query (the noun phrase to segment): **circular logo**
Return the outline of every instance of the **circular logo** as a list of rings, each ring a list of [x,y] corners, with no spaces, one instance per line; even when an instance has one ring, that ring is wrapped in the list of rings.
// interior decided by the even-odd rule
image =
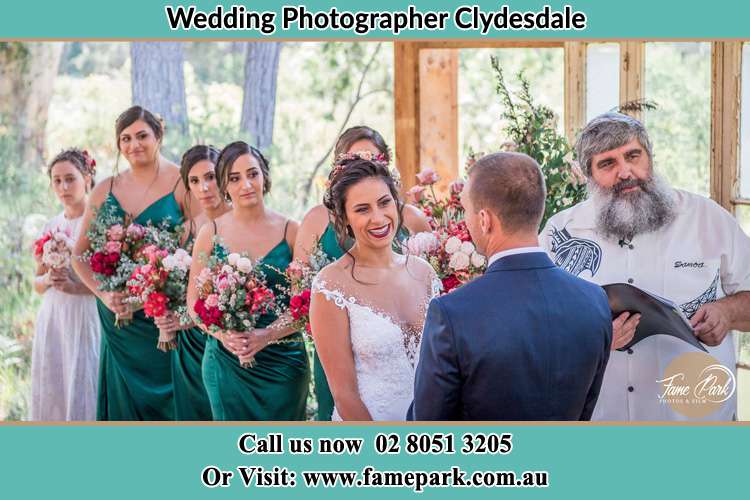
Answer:
[[[722,364],[714,357],[702,352],[689,352],[676,357],[666,368],[662,379],[656,381],[662,385],[659,397],[662,404],[669,404],[674,411],[690,418],[700,418],[708,416],[716,411],[728,400],[732,397],[736,389],[736,381],[733,371]]]

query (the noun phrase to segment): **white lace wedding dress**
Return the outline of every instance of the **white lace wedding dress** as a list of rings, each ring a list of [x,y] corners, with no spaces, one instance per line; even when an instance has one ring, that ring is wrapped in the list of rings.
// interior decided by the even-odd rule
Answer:
[[[422,330],[427,307],[432,297],[437,295],[441,288],[441,282],[434,277],[428,285],[432,292],[424,294],[423,299],[415,298],[415,307],[421,311],[421,323],[413,328],[399,325],[391,316],[367,304],[367,300],[344,294],[341,290],[322,279],[316,279],[312,286],[313,293],[320,293],[327,299],[334,302],[336,306],[347,311],[349,319],[350,336],[360,397],[373,419],[377,421],[404,421],[409,407],[413,399],[415,369],[418,361]],[[332,420],[337,421],[343,420],[334,406]],[[418,298],[418,291],[413,295]]]
[[[32,371],[31,420],[44,421],[95,420],[96,416],[100,339],[100,328],[94,295],[72,295],[50,287],[43,295],[42,302],[36,321],[32,350]],[[45,231],[56,229],[67,232],[74,240],[78,236],[82,218],[68,219],[61,213],[52,219],[45,227]],[[74,281],[79,279],[72,273]]]

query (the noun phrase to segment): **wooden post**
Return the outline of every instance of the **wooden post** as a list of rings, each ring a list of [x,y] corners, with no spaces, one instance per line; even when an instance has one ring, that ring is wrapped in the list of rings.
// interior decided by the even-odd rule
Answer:
[[[420,120],[419,112],[420,94],[419,69],[419,42],[399,42],[393,42],[394,50],[394,92],[395,124],[395,162],[401,176],[403,188],[407,189],[415,184],[420,162],[419,154]]]
[[[645,43],[637,41],[626,41],[620,43],[620,104],[636,100],[643,99],[645,95]],[[628,113],[637,119],[642,120],[641,113],[637,111],[632,111]]]
[[[585,125],[586,113],[586,83],[587,59],[586,42],[565,42],[564,49],[564,111],[565,133],[568,140],[571,144],[575,141],[576,132]]]
[[[711,147],[710,186],[712,199],[733,214],[735,207],[733,201],[737,193],[737,182],[739,170],[739,151],[741,74],[742,52],[742,42],[713,42],[711,58],[712,62],[711,125]]]
[[[441,179],[436,187],[439,192],[446,193],[449,184],[458,176],[458,64],[459,53],[457,49],[421,49],[419,55],[419,71],[420,93],[419,120],[420,124],[419,145],[420,169],[431,168],[437,172]]]

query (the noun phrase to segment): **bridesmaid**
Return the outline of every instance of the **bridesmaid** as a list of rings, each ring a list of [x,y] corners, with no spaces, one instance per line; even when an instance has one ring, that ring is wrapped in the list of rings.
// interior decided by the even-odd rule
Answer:
[[[103,334],[100,362],[99,394],[97,412],[97,420],[172,420],[174,415],[171,354],[157,350],[158,328],[141,310],[132,313],[123,293],[97,291],[97,284],[89,264],[85,259],[76,259],[74,267],[85,283],[98,297],[97,305]],[[115,124],[118,153],[125,157],[130,168],[107,179],[93,190],[84,217],[81,233],[75,248],[75,255],[81,257],[91,246],[86,234],[95,210],[102,208],[112,210],[124,219],[126,215],[139,224],[159,224],[166,220],[172,228],[182,223],[184,208],[178,200],[184,199],[185,188],[181,185],[179,168],[159,154],[165,129],[160,120],[147,110],[139,106],[133,106],[120,115]],[[116,313],[122,316],[132,314],[132,322],[119,328],[114,326]]]
[[[45,421],[95,420],[96,415],[97,378],[99,359],[100,331],[95,299],[87,287],[81,282],[68,266],[60,269],[48,267],[38,258],[34,290],[44,296],[37,318],[32,350],[32,380],[31,419]],[[45,225],[44,232],[53,231],[66,233],[74,243],[80,229],[89,191],[94,186],[95,162],[79,149],[68,149],[57,155],[50,164],[48,172],[54,192],[63,206],[63,211]]]
[[[193,325],[180,325],[173,313],[164,317],[156,319],[157,326],[168,331],[177,331],[178,348],[172,351],[172,373],[174,388],[175,420],[198,421],[212,420],[211,407],[202,377],[202,362],[205,350],[206,336],[201,330]],[[197,200],[201,212],[190,218],[185,222],[187,238],[186,245],[189,251],[200,228],[229,211],[230,207],[219,192],[215,172],[215,167],[220,151],[213,146],[197,145],[186,151],[181,160],[180,173],[183,184],[186,190],[185,203],[188,211],[192,212],[192,202]]]
[[[290,329],[288,322],[268,313],[261,319],[252,332],[224,332],[207,338],[203,364],[203,377],[215,420],[304,420],[310,374],[307,355],[301,334]],[[200,229],[194,248],[188,295],[188,306],[191,313],[197,299],[196,278],[206,264],[205,257],[211,253],[224,258],[230,253],[245,253],[264,270],[268,283],[285,303],[290,299],[279,288],[287,282],[279,272],[285,270],[290,261],[299,224],[268,208],[263,201],[271,186],[268,163],[259,151],[243,142],[234,142],[224,148],[218,160],[216,171],[219,190],[232,204],[232,211]],[[242,368],[237,357],[253,356],[256,364],[251,368]],[[283,338],[284,343],[271,343]]]
[[[335,231],[328,212],[324,206],[320,204],[310,209],[303,219],[294,250],[294,259],[308,264],[308,256],[317,240],[323,252],[332,260],[340,258],[344,253],[337,240]],[[387,163],[391,160],[389,148],[380,133],[368,126],[355,126],[344,131],[337,141],[334,152],[334,159],[344,153],[363,151],[384,155]],[[315,351],[313,372],[316,398],[318,403],[318,412],[315,420],[331,420],[334,403],[328,383],[317,353]],[[410,234],[431,230],[428,221],[420,209],[406,203],[403,207],[404,231],[396,237],[403,240]]]

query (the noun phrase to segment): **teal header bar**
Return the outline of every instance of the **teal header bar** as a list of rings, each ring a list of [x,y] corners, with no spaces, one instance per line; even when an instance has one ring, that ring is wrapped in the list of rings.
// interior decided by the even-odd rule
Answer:
[[[77,0],[65,2],[5,2],[0,17],[0,38],[7,40],[28,39],[104,39],[108,40],[141,39],[369,39],[395,38],[403,40],[424,39],[608,39],[638,38],[655,39],[707,39],[750,38],[750,2],[730,1],[692,3],[674,0],[630,0],[626,2],[606,2],[597,0],[545,1],[534,0],[457,2],[438,0],[417,0],[407,3],[388,0],[376,3],[359,1],[335,2],[315,0],[288,2],[262,0],[228,2],[131,0],[124,3]]]
[[[194,498],[326,498],[389,499],[410,497],[424,493],[433,498],[605,498],[609,500],[643,498],[740,498],[748,491],[746,445],[750,440],[750,425],[721,426],[520,426],[516,425],[460,426],[253,425],[226,426],[152,425],[122,426],[0,426],[0,473],[2,498],[54,498],[62,492],[75,499]],[[332,486],[323,486],[322,472],[354,472],[354,486],[343,486],[340,476]],[[495,482],[495,486],[437,486],[435,480],[454,482],[458,480]],[[366,482],[399,480],[409,484],[363,488]],[[542,487],[518,484],[526,471],[533,474],[525,479],[534,482],[546,474]],[[248,487],[244,485],[242,471],[252,476]],[[287,486],[272,486],[268,483],[281,482],[286,474]],[[301,453],[293,453],[292,442],[298,442]],[[305,479],[317,479],[316,486],[306,485]]]

